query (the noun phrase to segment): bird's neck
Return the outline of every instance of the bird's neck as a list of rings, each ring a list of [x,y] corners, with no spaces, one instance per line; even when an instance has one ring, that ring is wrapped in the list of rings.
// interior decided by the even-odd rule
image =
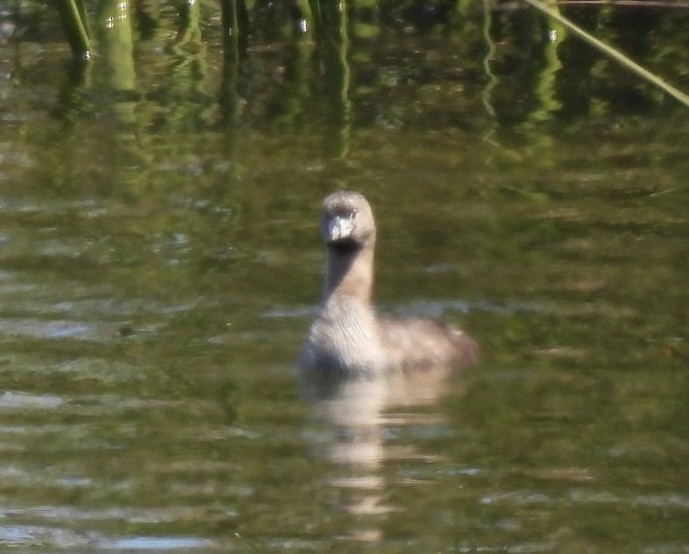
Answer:
[[[326,264],[325,291],[325,302],[334,295],[350,297],[370,304],[372,293],[373,279],[374,250],[372,244],[360,248],[342,251],[331,246],[327,247]]]

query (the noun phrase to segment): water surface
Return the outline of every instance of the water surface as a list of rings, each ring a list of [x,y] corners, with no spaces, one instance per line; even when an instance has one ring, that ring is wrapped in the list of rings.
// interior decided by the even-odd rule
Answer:
[[[405,13],[389,21],[350,7],[347,39],[329,59],[315,40],[295,36],[285,27],[256,26],[235,82],[224,63],[217,8],[203,4],[200,41],[180,44],[175,10],[165,2],[149,30],[140,13],[130,55],[98,58],[86,78],[73,76],[54,14],[38,13],[42,31],[30,26],[20,41],[0,45],[0,525],[0,549],[60,552],[368,551],[383,552],[686,552],[689,548],[688,432],[689,205],[688,112],[566,35],[548,43],[548,23],[523,11],[494,12],[487,43],[482,10],[441,24]],[[369,197],[380,222],[376,302],[385,314],[433,316],[466,328],[482,343],[484,362],[444,382],[420,381],[391,392],[376,382],[346,383],[335,395],[313,403],[302,397],[292,366],[320,293],[321,250],[317,226],[319,201],[327,192],[341,188],[357,189]],[[685,15],[654,12],[635,52],[641,60],[671,72],[660,52],[674,52],[669,36]],[[624,11],[598,21],[626,45]]]

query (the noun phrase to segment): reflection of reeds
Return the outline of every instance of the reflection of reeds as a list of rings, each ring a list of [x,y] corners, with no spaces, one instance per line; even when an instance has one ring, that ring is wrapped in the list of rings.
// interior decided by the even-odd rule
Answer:
[[[689,107],[689,96],[679,90],[666,82],[661,78],[647,70],[632,60],[626,55],[601,41],[579,27],[567,18],[554,9],[548,6],[539,0],[524,0],[529,4],[549,17],[559,22],[588,43],[616,61],[626,68],[632,71],[641,77],[659,88],[685,105]]]
[[[57,5],[62,21],[73,55],[84,60],[90,59],[91,52],[90,33],[85,9],[82,0],[58,0]]]
[[[592,46],[686,106],[689,106],[689,96],[668,83],[657,75],[645,69],[618,50],[593,36],[562,15],[556,7],[549,5],[542,0],[524,0],[528,4],[562,25]],[[340,23],[345,22],[347,5],[343,3],[323,3],[319,0],[294,0],[294,11],[299,12],[298,23],[303,26],[302,32],[309,31],[309,22],[313,27],[316,35],[322,39],[328,29],[341,36],[336,42],[340,45],[347,45],[347,35],[338,28]],[[75,57],[85,60],[90,59],[92,49],[91,36],[83,0],[58,0],[56,3],[69,44]],[[245,45],[248,23],[248,13],[244,0],[221,0],[220,4],[223,17],[223,32],[226,54],[233,58],[232,62],[235,67],[240,63],[238,53]],[[686,8],[689,4],[681,1],[668,3],[667,0],[605,0],[608,4],[680,8]],[[559,4],[598,4],[603,0],[565,0]],[[321,47],[327,47],[329,38],[325,41],[321,40]],[[489,103],[485,104],[486,97],[484,97],[484,104],[490,112]],[[191,4],[198,13],[198,5]]]
[[[246,36],[249,27],[244,0],[221,0],[223,47],[223,78],[220,96],[220,104],[226,123],[234,125],[238,116],[239,96],[238,90],[239,70],[242,54],[246,46]]]
[[[351,101],[349,97],[350,79],[350,67],[348,57],[349,44],[347,3],[343,1],[323,4],[320,8],[320,20],[316,24],[316,34],[320,48],[319,52],[322,64],[322,73],[325,95],[328,101],[329,111],[328,116],[330,128],[334,132],[330,140],[331,154],[335,157],[344,158],[348,152],[349,146],[350,119],[351,113]]]
[[[483,60],[483,66],[484,72],[487,78],[487,83],[481,95],[482,103],[486,112],[491,118],[495,118],[495,110],[492,105],[491,94],[498,81],[492,70],[491,65],[495,57],[496,46],[491,36],[490,31],[492,20],[490,5],[489,0],[482,0],[483,10],[483,22],[482,31],[486,46],[486,54]]]

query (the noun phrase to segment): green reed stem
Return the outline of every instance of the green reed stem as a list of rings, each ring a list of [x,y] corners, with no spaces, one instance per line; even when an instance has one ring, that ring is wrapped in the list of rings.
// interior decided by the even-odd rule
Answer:
[[[91,55],[91,46],[90,35],[86,13],[83,2],[83,0],[58,0],[57,5],[72,53],[75,57],[85,61],[90,59]]]
[[[539,0],[524,0],[530,5],[566,27],[585,41],[615,60],[623,66],[659,88],[689,108],[689,96],[666,82],[662,79],[644,68],[619,51],[604,43],[579,27],[571,21],[543,3]]]

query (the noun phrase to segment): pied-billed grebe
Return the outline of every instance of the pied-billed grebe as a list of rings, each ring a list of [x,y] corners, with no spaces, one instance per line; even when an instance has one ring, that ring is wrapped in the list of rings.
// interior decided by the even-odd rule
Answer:
[[[371,304],[376,228],[372,211],[367,200],[359,192],[342,192],[332,193],[324,199],[321,229],[326,247],[326,268],[324,297],[299,357],[299,364],[302,369],[357,373],[381,374],[392,371],[468,365],[478,359],[478,347],[476,342],[461,331],[432,321],[417,318],[394,320],[378,317]]]

